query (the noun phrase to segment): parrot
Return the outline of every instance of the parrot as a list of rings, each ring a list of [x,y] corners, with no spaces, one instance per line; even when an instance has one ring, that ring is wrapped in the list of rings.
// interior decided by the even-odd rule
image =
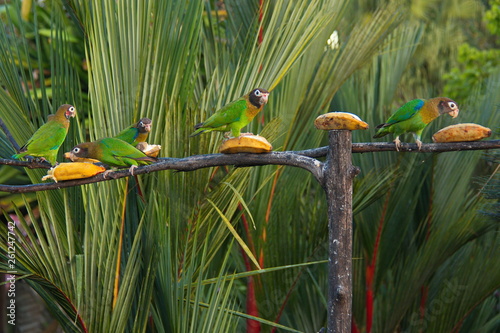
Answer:
[[[397,152],[402,144],[398,136],[408,132],[412,133],[420,151],[422,145],[421,134],[427,125],[442,114],[448,113],[451,117],[456,118],[459,112],[458,106],[456,102],[446,97],[437,97],[426,100],[422,99],[415,99],[406,103],[402,106],[384,123],[377,126],[378,130],[372,138],[380,138],[392,132],[396,137],[394,141],[396,145]]]
[[[149,133],[151,130],[152,123],[151,119],[147,118],[142,118],[136,123],[128,127],[120,132],[115,138],[120,139],[134,146],[135,147],[138,143],[146,141]]]
[[[223,132],[230,131],[233,137],[239,137],[241,134],[241,129],[253,120],[253,118],[261,111],[268,100],[269,93],[270,92],[264,89],[259,88],[251,90],[251,92],[226,105],[216,112],[204,122],[195,125],[195,131],[189,136],[195,136],[205,132],[215,131],[219,131]]]
[[[19,159],[27,155],[39,157],[43,160],[48,160],[52,166],[56,163],[57,154],[60,147],[66,137],[70,123],[69,118],[76,116],[76,110],[74,106],[67,104],[63,104],[58,109],[55,114],[48,116],[47,122],[40,127],[33,135],[24,146],[21,147],[18,153],[13,155],[12,158]]]
[[[158,159],[146,155],[135,147],[124,141],[116,138],[105,138],[95,141],[81,143],[72,148],[72,150],[66,155],[70,160],[87,159],[95,159],[112,167],[130,167],[129,170],[133,176],[133,170],[139,165],[146,165],[156,161]]]

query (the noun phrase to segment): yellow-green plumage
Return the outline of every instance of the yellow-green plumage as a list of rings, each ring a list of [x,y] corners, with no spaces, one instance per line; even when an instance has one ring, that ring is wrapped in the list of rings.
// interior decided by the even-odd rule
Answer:
[[[145,154],[133,146],[122,140],[114,138],[106,138],[91,142],[87,142],[79,144],[70,151],[70,159],[80,158],[95,159],[100,161],[110,166],[117,167],[129,167],[133,166],[146,165],[156,161],[156,159],[145,155]]]
[[[69,118],[75,116],[76,110],[73,105],[65,104],[59,107],[55,114],[48,116],[48,121],[37,130],[24,146],[20,149],[19,153],[12,156],[14,158],[19,159],[27,155],[32,156],[40,157],[47,160],[52,164],[56,163],[57,154],[60,147],[66,137],[70,123]]]
[[[268,100],[269,92],[264,89],[258,88],[253,90],[249,93],[226,105],[211,116],[205,122],[195,125],[195,131],[190,136],[195,136],[204,132],[217,131],[225,132],[230,130],[233,137],[239,137],[241,133],[241,129],[253,120],[254,117],[261,111]]]
[[[426,126],[433,120],[443,114],[447,113],[454,117],[458,116],[459,111],[457,103],[450,99],[445,97],[437,97],[428,100],[416,99],[406,103],[401,107],[384,123],[377,126],[378,130],[374,136],[374,138],[382,137],[390,133],[395,135],[396,148],[399,149],[400,143],[399,136],[405,133],[412,133],[420,150],[421,144],[421,135]]]

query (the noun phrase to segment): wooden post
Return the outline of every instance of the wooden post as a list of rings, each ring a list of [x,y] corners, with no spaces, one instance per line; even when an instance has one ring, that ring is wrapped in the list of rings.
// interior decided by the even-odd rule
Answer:
[[[347,130],[330,130],[329,135],[329,150],[327,154],[327,160],[324,167],[324,174],[323,187],[326,193],[328,208],[329,252],[328,310],[327,325],[327,333],[350,333],[352,316],[352,192],[353,179],[360,170],[352,165],[352,132]]]

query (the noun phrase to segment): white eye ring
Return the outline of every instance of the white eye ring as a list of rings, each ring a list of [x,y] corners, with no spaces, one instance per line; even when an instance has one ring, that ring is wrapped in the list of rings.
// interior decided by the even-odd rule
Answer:
[[[258,97],[262,95],[261,94],[260,90],[256,89],[254,93],[254,95]]]
[[[79,153],[81,149],[78,147],[74,147],[76,148],[73,148],[72,152],[76,154],[78,154]]]
[[[451,109],[456,109],[457,107],[455,103],[451,102],[449,102],[448,105]]]
[[[70,112],[74,112],[75,110],[76,109],[72,106],[68,109]]]

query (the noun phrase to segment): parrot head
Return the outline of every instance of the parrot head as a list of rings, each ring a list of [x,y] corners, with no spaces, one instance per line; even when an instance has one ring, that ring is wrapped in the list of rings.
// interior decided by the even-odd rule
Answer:
[[[88,162],[86,161],[93,162],[98,160],[89,157],[89,148],[91,148],[92,143],[90,142],[86,142],[82,143],[77,145],[78,146],[73,147],[71,151],[64,154],[64,157],[74,162]]]
[[[58,109],[62,109],[64,110],[64,114],[67,119],[68,119],[71,117],[75,117],[76,113],[76,108],[73,106],[68,104],[64,104]]]
[[[140,119],[136,126],[140,133],[147,133],[151,131],[152,122],[151,119],[147,118],[143,118],[141,119]]]
[[[252,90],[249,94],[249,99],[250,103],[259,108],[266,104],[268,100],[269,93],[270,92],[266,90],[261,88],[259,88]]]
[[[454,101],[448,98],[442,97],[444,98],[440,98],[440,100],[438,104],[438,109],[440,114],[443,114],[448,113],[452,118],[456,118],[458,116],[459,112],[458,104]]]

